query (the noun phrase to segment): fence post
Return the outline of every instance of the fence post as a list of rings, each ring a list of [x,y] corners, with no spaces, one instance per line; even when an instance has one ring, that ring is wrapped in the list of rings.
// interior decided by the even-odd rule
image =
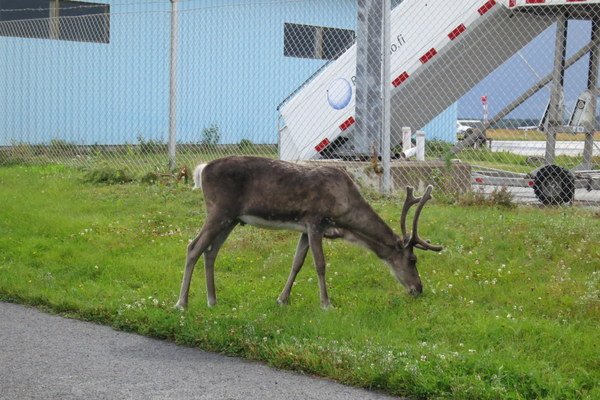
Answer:
[[[178,38],[178,13],[177,0],[171,0],[170,37],[170,71],[169,102],[169,128],[168,151],[168,167],[170,171],[174,170],[176,167],[176,134],[177,112],[177,60]]]
[[[592,46],[590,52],[588,70],[588,77],[587,88],[592,92],[591,101],[590,109],[594,110],[593,115],[597,107],[597,101],[598,91],[597,84],[599,72],[600,46],[600,19],[594,18],[592,21],[592,29],[591,38]],[[580,165],[580,169],[585,170],[592,170],[592,166],[595,128],[596,127],[595,118],[593,118],[593,122],[589,125],[585,127],[585,136],[582,165]]]
[[[403,152],[405,152],[409,150],[412,146],[412,132],[410,127],[402,127],[402,148]]]
[[[383,12],[383,33],[381,49],[383,62],[382,69],[382,92],[383,102],[381,152],[383,172],[382,190],[383,194],[391,194],[391,117],[390,80],[391,73],[390,60],[391,55],[390,50],[391,26],[391,0],[382,0]]]
[[[350,139],[356,156],[358,159],[367,158],[372,155],[372,150],[379,152],[380,148],[382,116],[382,61],[381,57],[382,27],[382,8],[381,1],[375,0],[357,0],[356,55],[356,90],[355,99],[356,127]]]
[[[563,124],[563,110],[561,101],[563,90],[566,56],[566,47],[568,27],[568,18],[564,12],[558,16],[555,43],[554,66],[552,78],[552,85],[551,94],[547,117],[545,121],[546,144],[545,157],[546,164],[554,164],[555,160],[556,142],[557,132]]]
[[[423,131],[417,131],[416,134],[416,149],[417,147],[416,155],[417,161],[424,161],[425,159],[425,132]]]

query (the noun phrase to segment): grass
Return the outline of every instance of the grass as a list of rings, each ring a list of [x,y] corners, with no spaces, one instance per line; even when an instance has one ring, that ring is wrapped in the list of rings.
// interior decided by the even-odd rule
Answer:
[[[38,306],[46,310],[221,353],[265,361],[274,366],[328,377],[346,383],[415,398],[498,399],[600,399],[600,336],[600,219],[593,211],[578,209],[507,208],[428,204],[422,217],[421,234],[446,247],[442,253],[419,252],[419,268],[426,292],[417,299],[407,296],[380,261],[364,249],[336,241],[325,243],[328,287],[335,308],[326,312],[319,308],[317,279],[310,258],[299,276],[288,307],[279,307],[275,302],[289,271],[297,234],[244,227],[235,230],[217,259],[216,276],[218,303],[215,308],[207,308],[201,263],[193,278],[189,310],[183,313],[173,310],[178,294],[186,246],[204,220],[202,194],[182,184],[145,185],[138,183],[107,185],[84,183],[84,171],[58,166],[14,166],[0,168],[0,298],[4,300]],[[395,229],[402,199],[373,199],[372,204]]]
[[[81,146],[71,143],[53,139],[49,144],[37,144],[15,143],[10,147],[0,148],[0,167],[4,166],[28,164],[44,165],[54,163],[89,169],[109,165],[116,168],[127,169],[134,173],[143,174],[150,172],[167,172],[168,156],[166,144],[158,142],[139,139],[140,143],[133,145],[101,145]],[[273,158],[277,157],[277,146],[267,144],[254,144],[248,140],[243,140],[238,144],[221,145],[209,144],[177,144],[177,165],[187,165],[192,167],[200,161],[204,162],[229,155],[249,155]]]
[[[432,159],[449,159],[457,158],[464,162],[471,164],[474,168],[481,167],[508,171],[520,173],[528,173],[541,165],[531,163],[531,157],[505,152],[495,152],[488,148],[470,149],[466,149],[455,155],[450,150],[453,144],[441,141],[433,140],[426,143],[426,154]],[[582,163],[582,156],[575,156],[557,155],[554,160],[556,164],[568,169],[572,169]],[[600,168],[600,157],[595,156],[591,158],[594,169]]]
[[[505,140],[512,141],[516,140],[531,141],[546,141],[546,135],[541,131],[537,130],[527,131],[512,129],[490,129],[485,132],[489,140]],[[573,133],[557,133],[557,141],[585,141],[585,134],[581,133],[571,134]],[[594,135],[596,141],[600,141],[600,132],[595,132]]]

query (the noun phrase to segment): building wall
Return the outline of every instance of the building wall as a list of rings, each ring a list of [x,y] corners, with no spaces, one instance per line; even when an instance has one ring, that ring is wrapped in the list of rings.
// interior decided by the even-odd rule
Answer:
[[[40,143],[58,139],[84,144],[107,144],[136,143],[139,139],[166,142],[168,136],[170,1],[158,2],[111,0],[110,43],[90,43],[28,38],[0,37],[0,146],[17,142]],[[259,2],[248,0],[190,0],[179,3],[179,38],[177,80],[177,122],[178,142],[200,142],[204,128],[215,125],[219,127],[222,143],[236,143],[245,138],[257,143],[277,143],[277,105],[326,61],[283,57],[283,25],[288,22],[351,29],[355,29],[356,9],[354,0],[310,0],[295,2]],[[438,123],[439,135],[453,137],[457,108],[450,108],[445,118],[453,124]]]

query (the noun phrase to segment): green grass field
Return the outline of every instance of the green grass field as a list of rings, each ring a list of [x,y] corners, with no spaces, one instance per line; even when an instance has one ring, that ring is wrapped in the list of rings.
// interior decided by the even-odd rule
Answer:
[[[235,230],[221,252],[216,268],[218,306],[206,307],[202,262],[198,266],[192,284],[189,310],[183,313],[172,309],[177,299],[187,244],[205,219],[201,193],[181,184],[147,185],[135,182],[122,185],[86,184],[83,171],[59,166],[14,166],[0,168],[0,300],[36,305],[48,311],[92,321],[186,345],[267,362],[274,366],[324,376],[349,384],[422,399],[599,399],[600,391],[600,215],[590,210],[571,208],[505,208],[428,204],[421,219],[421,235],[445,246],[443,253],[419,252],[419,268],[426,292],[419,298],[410,298],[389,273],[386,266],[367,250],[337,241],[325,243],[328,288],[335,308],[327,311],[320,310],[316,275],[310,257],[299,276],[288,307],[278,306],[275,301],[287,278],[297,238],[295,233],[242,227]],[[396,230],[402,200],[374,198],[371,203]]]
[[[486,132],[488,139],[493,140],[506,140],[543,141],[547,140],[544,132],[538,130],[526,131],[514,129],[488,129]],[[585,134],[581,133],[557,133],[557,141],[585,141]],[[600,132],[595,132],[594,135],[596,141],[600,140]]]

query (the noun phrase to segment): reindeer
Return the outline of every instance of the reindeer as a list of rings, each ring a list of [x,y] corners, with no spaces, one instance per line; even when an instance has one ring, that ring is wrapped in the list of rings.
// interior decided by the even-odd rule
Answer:
[[[238,224],[243,225],[247,224],[263,228],[286,229],[301,232],[289,277],[277,301],[287,305],[294,281],[304,262],[310,247],[318,277],[321,307],[328,308],[331,304],[327,291],[325,277],[325,261],[322,244],[323,238],[335,239],[340,238],[366,247],[387,263],[398,281],[414,296],[422,294],[423,288],[416,266],[417,260],[414,249],[441,251],[441,246],[433,245],[419,237],[417,227],[422,208],[431,197],[432,186],[428,186],[423,197],[415,198],[411,187],[407,187],[407,194],[400,220],[402,236],[396,235],[363,198],[354,183],[343,170],[326,166],[312,168],[277,160],[254,157],[233,157],[220,159],[198,166],[193,173],[195,188],[204,191],[207,216],[204,225],[196,238],[192,240],[187,249],[187,257],[179,299],[175,307],[181,309],[186,308],[193,269],[200,255],[204,254],[208,306],[216,305],[214,274],[214,264],[219,250],[231,232]],[[406,219],[409,209],[418,203],[413,219],[412,234],[407,234]]]

